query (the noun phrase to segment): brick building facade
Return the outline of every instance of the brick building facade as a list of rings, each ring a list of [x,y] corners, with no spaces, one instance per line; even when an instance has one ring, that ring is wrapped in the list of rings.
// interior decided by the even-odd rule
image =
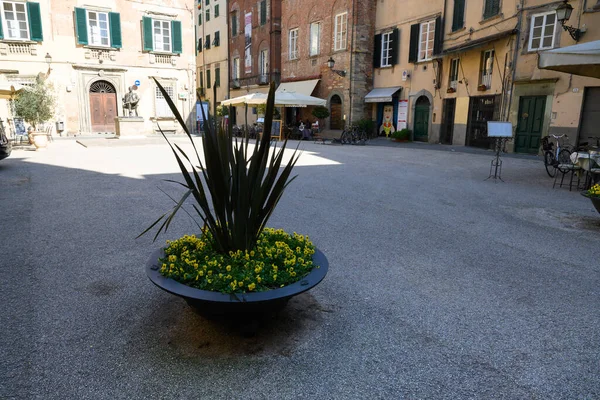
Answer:
[[[373,76],[372,57],[375,7],[368,2],[361,2],[354,0],[283,0],[282,5],[282,45],[281,49],[282,65],[282,88],[289,84],[296,89],[305,90],[307,94],[326,99],[331,115],[325,122],[325,129],[342,129],[347,121],[355,122],[367,116],[364,97],[371,88]],[[288,124],[296,118],[315,120],[311,113],[312,108],[298,109],[299,115],[293,115],[293,109],[286,115]],[[331,70],[326,63],[331,59],[336,63]]]

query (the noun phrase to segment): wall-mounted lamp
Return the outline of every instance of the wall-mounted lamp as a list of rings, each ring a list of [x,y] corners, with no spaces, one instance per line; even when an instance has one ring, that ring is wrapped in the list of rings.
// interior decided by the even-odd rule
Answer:
[[[334,61],[332,57],[330,57],[327,62],[327,66],[329,67],[331,71],[337,74],[342,77],[345,77],[346,75],[346,71],[344,70],[337,70],[333,69],[335,64],[335,59]]]
[[[47,77],[50,75],[51,69],[52,58],[50,54],[48,52],[45,57],[45,60],[48,66],[48,70],[46,74],[46,78]]]
[[[568,21],[574,8],[566,1],[562,2],[556,9],[556,18],[561,24],[565,31],[568,31],[571,37],[577,42],[583,35],[585,31],[583,31],[578,28],[573,28],[575,27],[565,25],[565,22]]]

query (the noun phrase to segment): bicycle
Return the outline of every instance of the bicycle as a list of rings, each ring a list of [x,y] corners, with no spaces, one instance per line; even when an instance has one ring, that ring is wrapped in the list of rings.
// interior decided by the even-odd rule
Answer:
[[[368,142],[368,137],[365,131],[356,126],[351,126],[343,130],[340,140],[341,144],[350,144],[354,145],[357,144],[364,145]]]
[[[565,134],[561,135],[551,135],[556,141],[556,149],[554,149],[554,143],[551,143],[548,136],[542,138],[541,145],[544,152],[544,163],[547,174],[551,177],[556,177],[557,169],[564,173],[558,166],[562,164],[569,164],[571,152],[568,146],[564,144],[561,148],[560,139],[564,137],[566,140],[569,136]]]

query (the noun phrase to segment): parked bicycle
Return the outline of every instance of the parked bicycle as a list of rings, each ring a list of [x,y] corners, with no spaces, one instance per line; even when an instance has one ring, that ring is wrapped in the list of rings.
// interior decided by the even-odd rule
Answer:
[[[350,126],[345,128],[340,138],[341,144],[364,145],[368,142],[368,136],[366,132],[357,126]]]
[[[564,140],[568,139],[568,135],[565,134],[561,135],[550,135],[542,138],[541,143],[544,154],[544,163],[547,174],[551,177],[555,177],[557,170],[563,171],[558,167],[562,164],[570,164],[570,159],[571,151],[569,146],[563,143],[561,147],[561,140],[564,136]],[[550,140],[549,136],[553,137],[556,142],[556,147]]]

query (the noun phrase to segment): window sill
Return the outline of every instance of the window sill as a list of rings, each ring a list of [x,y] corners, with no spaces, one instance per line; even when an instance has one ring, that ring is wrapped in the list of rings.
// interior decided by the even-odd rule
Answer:
[[[537,53],[541,51],[545,51],[550,50],[557,48],[555,45],[554,47],[540,48],[535,49],[531,49],[527,48],[524,53],[527,54],[533,54]]]
[[[147,53],[152,54],[158,55],[175,56],[180,56],[180,54],[181,53],[160,52],[162,51],[147,51]]]
[[[83,48],[95,50],[105,50],[109,51],[111,50],[116,51],[119,49],[110,46],[94,45],[84,45]]]
[[[495,15],[485,18],[478,23],[481,24],[485,24],[489,22],[494,20],[503,18],[504,17],[503,13],[499,13]]]
[[[6,43],[25,44],[35,44],[39,43],[39,42],[28,40],[30,39],[6,39],[6,38],[0,40],[1,43]]]
[[[383,65],[379,67],[376,68],[383,69],[390,69],[394,66],[391,64],[389,65]]]
[[[459,28],[448,33],[449,36],[451,36],[455,34],[457,34],[466,30],[466,27],[464,26],[460,28]]]

